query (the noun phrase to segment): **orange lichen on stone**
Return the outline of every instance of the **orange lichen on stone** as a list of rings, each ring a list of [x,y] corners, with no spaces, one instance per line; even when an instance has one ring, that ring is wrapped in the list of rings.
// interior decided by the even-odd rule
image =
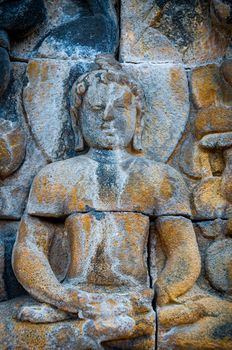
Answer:
[[[222,94],[220,84],[221,78],[219,72],[219,68],[216,64],[211,64],[206,66],[195,68],[192,72],[192,88],[193,98],[195,103],[198,108],[206,108],[214,104],[217,105],[218,101],[220,101]]]
[[[87,204],[86,200],[85,203],[81,197],[81,193],[82,195],[84,192],[82,183],[80,178],[80,180],[78,186],[72,188],[69,194],[68,195],[68,199],[66,203],[66,210],[69,212],[81,211],[85,211],[85,208]]]
[[[162,197],[163,198],[167,200],[172,197],[173,192],[172,183],[171,183],[169,178],[167,176],[165,177],[164,177],[161,183],[160,190],[160,194]]]
[[[232,109],[225,108],[221,107],[208,107],[210,108],[200,110],[197,114],[196,116],[195,123],[195,129],[196,137],[199,139],[203,137],[203,136],[211,133],[224,132],[232,131]]]
[[[36,177],[33,183],[33,195],[40,204],[45,203],[49,204],[50,203],[63,203],[64,201],[67,190],[64,185],[57,183],[52,183],[47,175],[43,175],[45,176]]]
[[[30,61],[28,65],[27,71],[29,76],[31,77],[31,79],[35,80],[39,77],[40,71],[40,62],[36,61]]]

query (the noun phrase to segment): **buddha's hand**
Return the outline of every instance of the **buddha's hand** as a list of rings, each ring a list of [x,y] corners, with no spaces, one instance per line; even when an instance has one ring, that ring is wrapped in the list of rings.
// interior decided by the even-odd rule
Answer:
[[[87,310],[92,311],[96,302],[95,298],[92,294],[81,290],[76,287],[73,287],[68,285],[66,286],[65,287],[65,292],[63,293],[63,297],[59,308],[64,311],[74,314],[78,314]]]
[[[63,297],[60,304],[60,309],[69,313],[76,314],[80,311],[81,311],[81,307],[83,303],[83,292],[78,289],[79,288],[69,287],[67,286],[63,294]]]
[[[78,313],[78,317],[84,319],[88,318],[89,319],[95,319],[98,317],[102,317],[102,305],[106,305],[107,301],[104,296],[98,293],[92,293],[81,290],[76,287],[67,287],[68,301],[66,301],[65,310],[64,307],[62,309],[70,313]],[[109,308],[107,308],[108,312],[111,306],[109,303]]]
[[[168,289],[166,285],[160,280],[158,280],[156,284],[157,299],[157,303],[159,306],[163,306],[169,304],[171,301],[170,292],[169,294]]]

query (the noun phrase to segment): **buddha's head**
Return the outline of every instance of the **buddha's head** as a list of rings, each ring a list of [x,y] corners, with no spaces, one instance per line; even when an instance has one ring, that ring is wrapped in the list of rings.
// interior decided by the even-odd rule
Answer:
[[[83,75],[75,82],[72,89],[71,102],[71,113],[74,120],[79,131],[77,149],[83,149],[83,138],[90,148],[104,149],[111,149],[126,148],[131,144],[134,149],[138,151],[141,150],[142,114],[142,94],[131,78],[123,71],[121,66],[114,60],[108,57],[100,57],[95,61],[99,65],[99,69]]]

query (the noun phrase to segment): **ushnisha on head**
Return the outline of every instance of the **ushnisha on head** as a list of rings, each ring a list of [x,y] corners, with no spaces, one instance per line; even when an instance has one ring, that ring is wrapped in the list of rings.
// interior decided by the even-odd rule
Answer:
[[[143,94],[133,80],[123,70],[121,66],[115,59],[110,56],[99,56],[96,60],[99,69],[90,72],[83,75],[74,83],[71,93],[71,114],[74,128],[76,129],[76,150],[83,150],[85,141],[89,147],[100,149],[115,149],[126,148],[131,144],[134,150],[141,151],[142,117],[142,110]]]

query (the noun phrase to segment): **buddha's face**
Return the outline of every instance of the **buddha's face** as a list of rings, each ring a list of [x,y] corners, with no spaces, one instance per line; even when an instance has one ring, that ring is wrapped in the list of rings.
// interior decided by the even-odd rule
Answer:
[[[95,82],[93,82],[87,91],[84,97],[81,109],[80,117],[82,133],[85,140],[90,147],[101,149],[111,149],[124,148],[128,146],[132,139],[135,131],[136,123],[136,103],[135,98],[128,86],[122,86],[114,82],[106,84]]]

